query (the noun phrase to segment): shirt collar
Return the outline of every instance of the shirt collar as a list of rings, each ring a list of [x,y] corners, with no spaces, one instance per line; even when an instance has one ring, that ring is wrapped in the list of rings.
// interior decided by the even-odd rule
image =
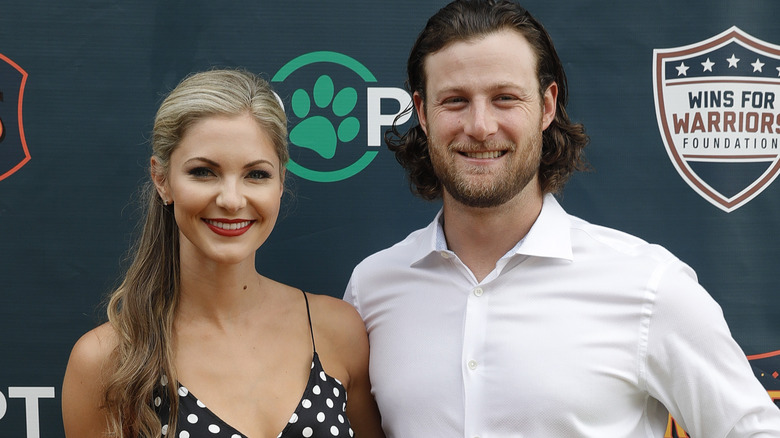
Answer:
[[[540,214],[527,235],[506,255],[523,255],[540,257],[557,258],[569,260],[573,259],[571,243],[570,218],[560,205],[552,194],[545,194]],[[416,264],[429,255],[451,253],[447,247],[442,224],[443,210],[439,210],[435,218],[426,228],[422,230],[414,256],[412,264]]]
[[[543,205],[539,216],[525,238],[523,244],[516,253],[532,256],[573,260],[573,255],[571,239],[571,219],[552,194],[546,194],[543,200]]]

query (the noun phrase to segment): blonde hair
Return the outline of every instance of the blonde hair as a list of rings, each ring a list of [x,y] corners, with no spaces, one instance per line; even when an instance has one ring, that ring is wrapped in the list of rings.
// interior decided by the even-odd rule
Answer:
[[[108,418],[110,435],[123,438],[160,437],[162,424],[153,406],[153,396],[160,388],[161,378],[171,382],[162,389],[170,404],[168,437],[175,433],[178,408],[176,371],[174,367],[173,322],[178,300],[180,275],[179,256],[179,231],[171,207],[163,203],[150,180],[143,189],[146,216],[140,235],[131,250],[132,261],[121,284],[109,297],[107,312],[109,321],[117,335],[118,344],[112,356],[114,365],[105,387],[104,404]],[[280,102],[266,81],[254,74],[243,70],[212,70],[191,75],[180,82],[163,101],[156,115],[151,143],[160,171],[167,176],[171,154],[191,126],[199,120],[212,116],[235,116],[250,113],[273,142],[283,169],[288,160],[286,117]]]

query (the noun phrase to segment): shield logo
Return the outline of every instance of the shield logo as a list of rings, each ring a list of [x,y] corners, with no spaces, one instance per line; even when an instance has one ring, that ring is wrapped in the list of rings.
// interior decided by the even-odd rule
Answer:
[[[0,53],[0,180],[7,178],[18,170],[31,159],[23,130],[22,115],[22,104],[25,84],[28,76],[26,72],[12,60]]]
[[[680,175],[691,188],[712,204],[726,212],[734,211],[754,198],[775,180],[780,167],[780,47],[755,38],[735,26],[720,34],[698,43],[680,47],[654,50],[653,60],[655,105],[658,124],[668,155]]]

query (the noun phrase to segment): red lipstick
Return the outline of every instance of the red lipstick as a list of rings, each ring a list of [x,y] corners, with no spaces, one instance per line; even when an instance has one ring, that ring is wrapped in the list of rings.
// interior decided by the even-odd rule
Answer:
[[[252,226],[255,221],[242,219],[203,219],[204,223],[215,233],[222,236],[233,237],[242,235]]]

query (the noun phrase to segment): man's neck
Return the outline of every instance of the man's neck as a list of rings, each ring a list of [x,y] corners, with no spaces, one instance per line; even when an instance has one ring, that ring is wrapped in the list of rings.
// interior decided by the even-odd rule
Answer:
[[[495,268],[497,261],[526,236],[541,211],[543,196],[539,190],[532,193],[521,193],[508,202],[500,206],[489,208],[468,207],[456,201],[445,192],[443,199],[444,232],[448,246],[472,272],[478,281],[482,281]]]

